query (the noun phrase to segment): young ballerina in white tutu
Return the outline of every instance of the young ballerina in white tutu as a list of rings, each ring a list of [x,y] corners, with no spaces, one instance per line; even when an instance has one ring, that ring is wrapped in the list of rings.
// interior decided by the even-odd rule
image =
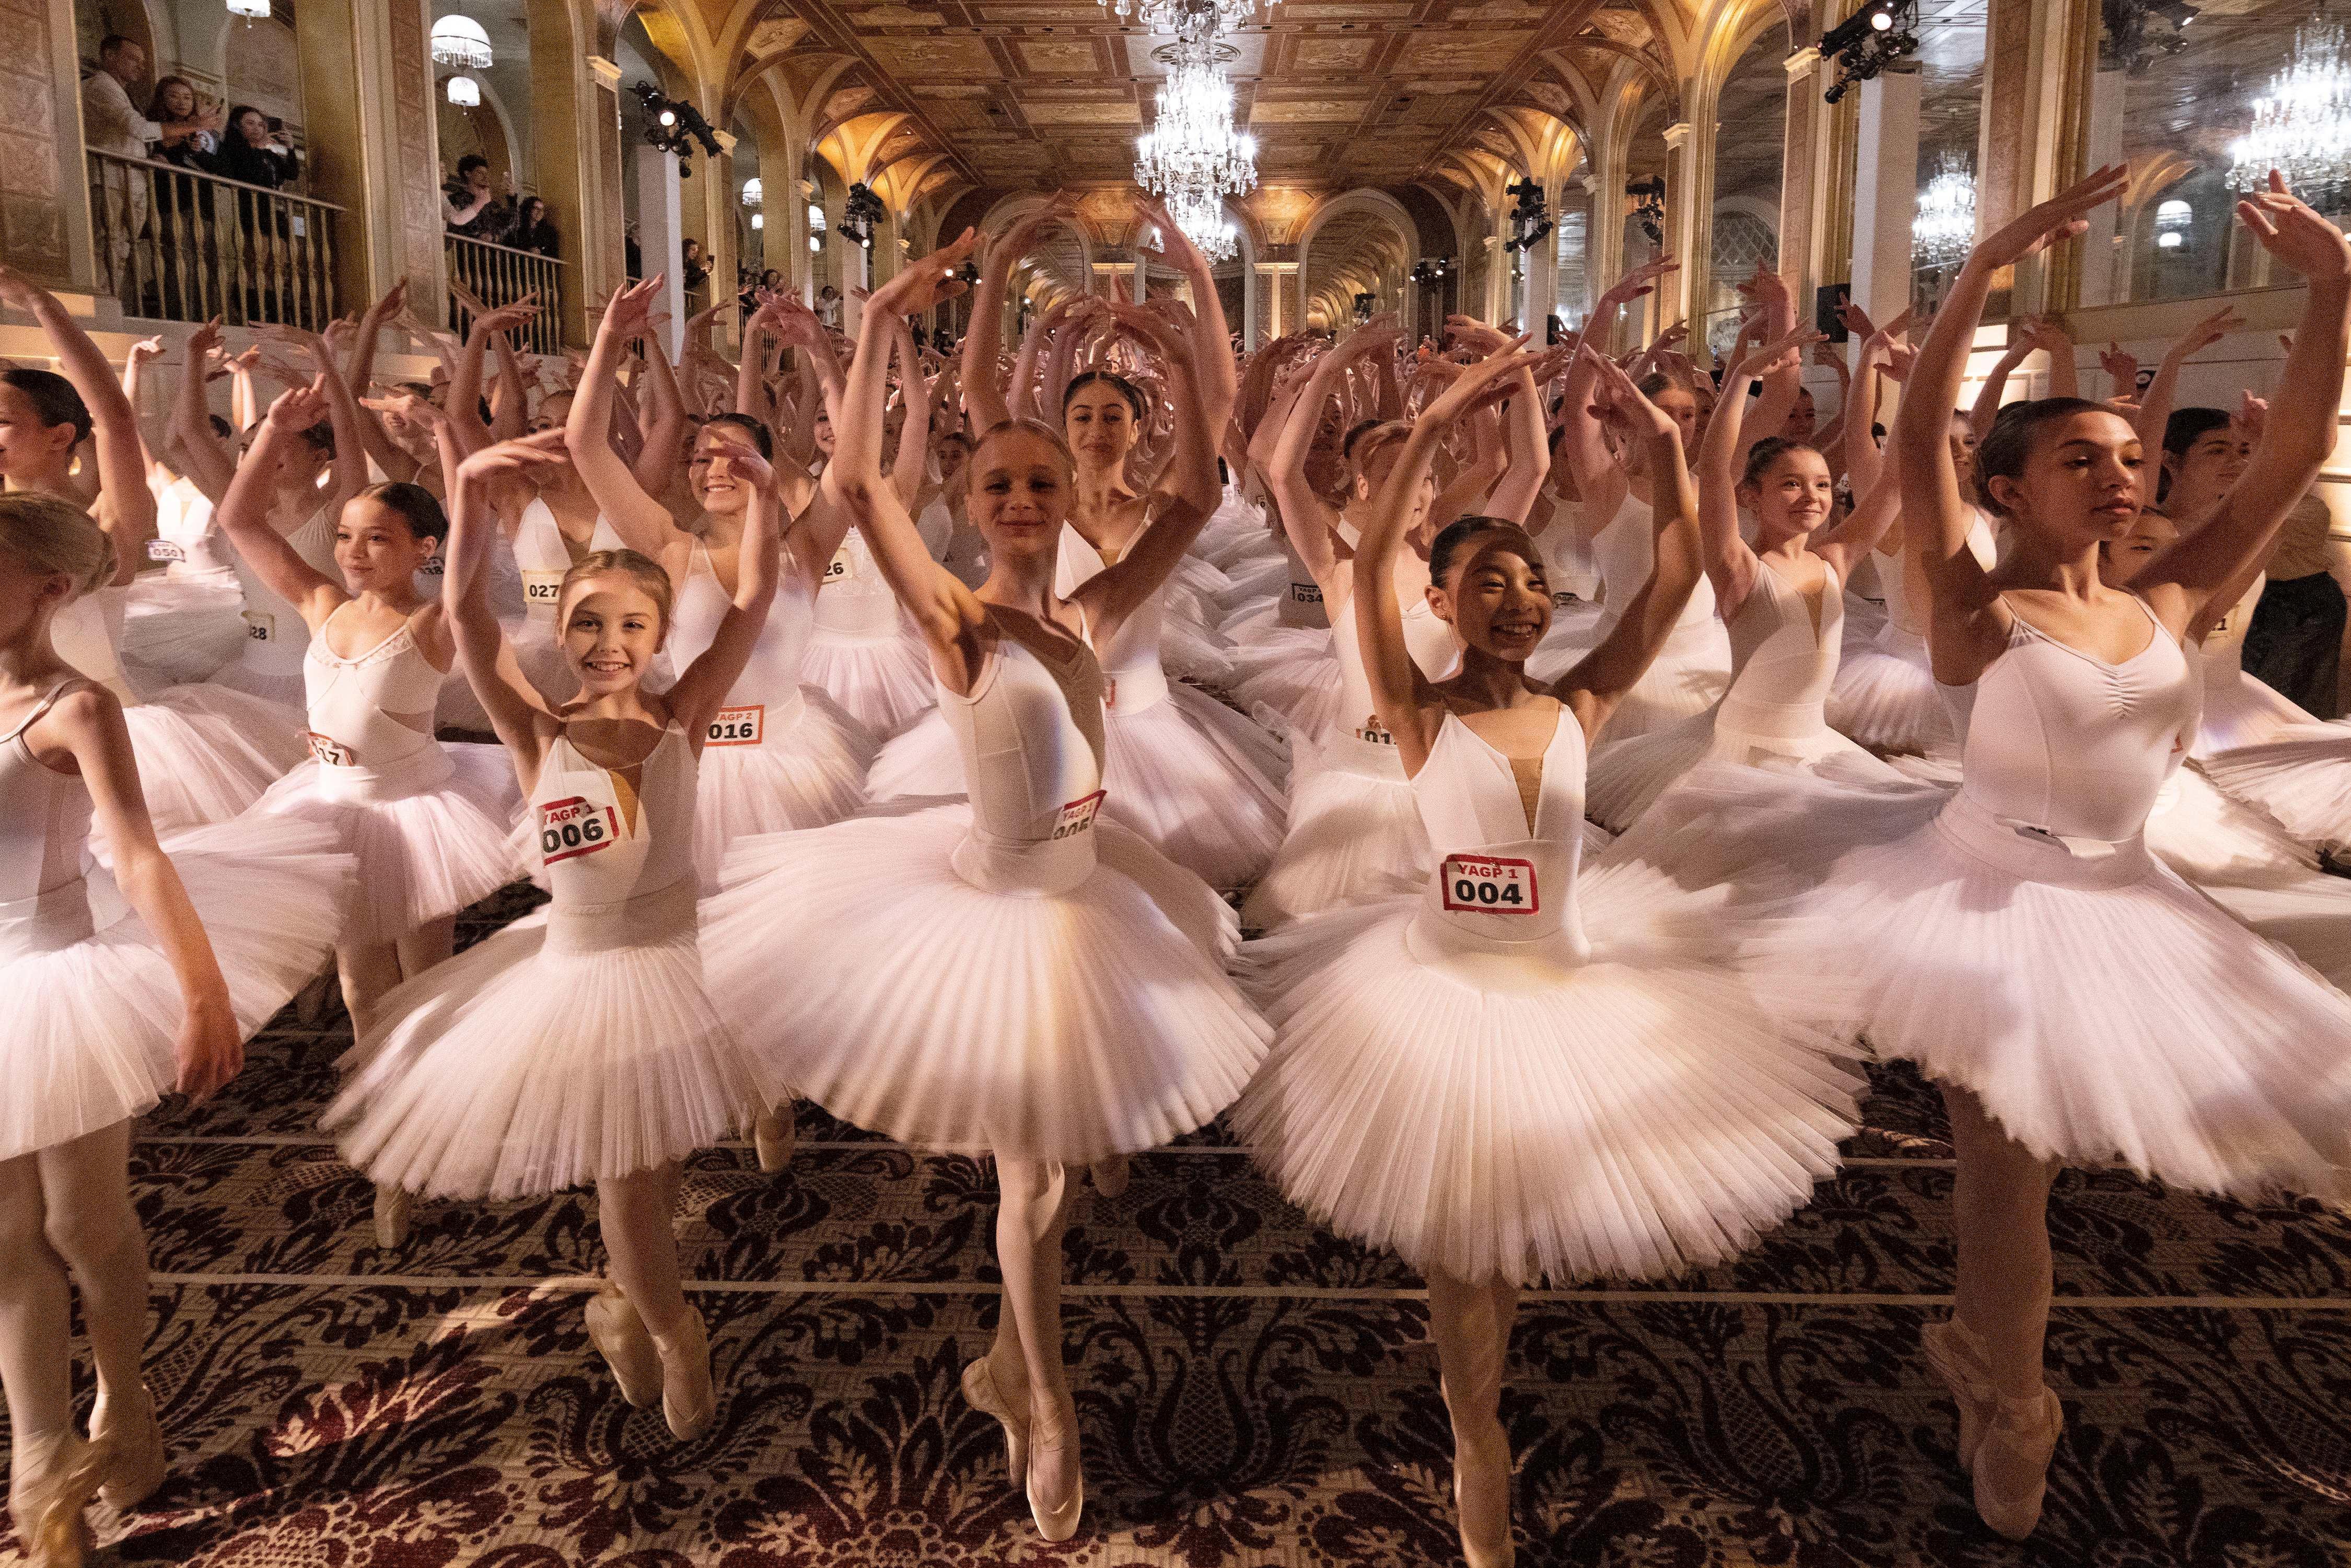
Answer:
[[[1309,917],[1244,949],[1252,988],[1280,1030],[1273,1054],[1237,1106],[1235,1124],[1290,1197],[1341,1233],[1396,1250],[1426,1277],[1445,1397],[1452,1415],[1464,1552],[1476,1568],[1511,1562],[1510,1458],[1498,1408],[1517,1290],[1541,1278],[1649,1277],[1725,1258],[1807,1201],[1852,1123],[1852,1076],[1834,1058],[1830,1036],[1797,1021],[1796,985],[1760,986],[1722,965],[1736,937],[1654,875],[1580,872],[1585,746],[1668,639],[1698,575],[1697,521],[1676,424],[1604,361],[1593,384],[1613,426],[1660,477],[1653,575],[1622,593],[1617,628],[1555,688],[1531,683],[1523,667],[1552,613],[1540,550],[1517,525],[1468,517],[1443,530],[1431,549],[1432,601],[1466,647],[1459,674],[1433,684],[1416,666],[1386,584],[1425,475],[1449,422],[1515,359],[1503,352],[1473,368],[1422,413],[1354,557],[1364,664],[1440,862],[1424,889]]]
[[[1729,769],[1677,792],[1619,845],[1635,854],[1670,803],[1690,813],[1656,857],[1693,880],[1740,879],[1745,895],[1848,936],[1791,948],[1788,963],[1863,986],[1868,1033],[1882,1056],[1910,1058],[1943,1087],[1957,1156],[1958,1308],[1926,1333],[1926,1353],[1959,1403],[1959,1452],[1986,1524],[2020,1540],[2037,1524],[2063,1410],[2042,1379],[2052,1276],[2045,1207],[2052,1176],[2064,1163],[2116,1163],[2193,1190],[2249,1193],[2278,1186],[2339,1202],[2351,1192],[2351,999],[2230,919],[2151,855],[2146,818],[2196,727],[2202,677],[2180,643],[2233,597],[2330,448],[2346,356],[2351,247],[2276,178],[2238,213],[2275,261],[2307,278],[2304,319],[2283,372],[2271,436],[2204,524],[2154,557],[2121,592],[2099,580],[2100,546],[2127,538],[2138,517],[2146,462],[2132,426],[2104,405],[2060,398],[2007,407],[1978,452],[1981,494],[2009,524],[2010,557],[1988,573],[1966,547],[1970,517],[1950,463],[1943,429],[1994,273],[2085,227],[2081,214],[2121,193],[2125,170],[2104,170],[1993,233],[1960,269],[1918,353],[1898,422],[1905,530],[1927,569],[1936,679],[1968,713],[1959,792],[1854,789],[1801,777],[1772,780],[1767,796]]]
[[[819,826],[844,818],[860,805],[875,744],[864,727],[801,675],[820,582],[849,527],[839,508],[820,499],[789,523],[785,559],[754,653],[703,741],[695,824],[697,862],[712,875],[726,845],[743,835]],[[767,426],[745,415],[722,414],[698,433],[687,476],[702,511],[700,526],[691,532],[642,488],[608,438],[619,360],[632,338],[645,332],[657,279],[617,293],[605,312],[565,431],[571,459],[624,546],[661,563],[677,588],[669,655],[680,666],[701,655],[726,618],[745,545],[756,543],[755,488],[736,463],[747,445],[766,464],[773,455]]]
[[[121,709],[106,691],[63,662],[50,634],[58,611],[113,577],[110,542],[78,507],[47,497],[0,496],[0,988],[9,999],[0,1027],[0,1370],[11,1429],[10,1507],[26,1559],[43,1568],[69,1568],[82,1560],[82,1509],[95,1493],[127,1510],[166,1479],[165,1442],[140,1369],[148,1307],[145,1242],[127,1183],[131,1122],[172,1089],[203,1099],[240,1071],[243,1041],[302,986],[330,944],[351,865],[325,830],[293,824],[266,847],[206,852],[204,831],[160,850]],[[99,1385],[89,1444],[72,1431],[68,1309],[77,1282]],[[97,867],[89,850],[93,820],[110,845],[112,873]]]
[[[222,522],[251,570],[298,615],[309,634],[304,662],[310,758],[273,786],[254,809],[257,814],[319,822],[335,829],[359,858],[360,883],[336,950],[340,986],[356,1033],[374,1025],[376,1004],[395,986],[450,956],[455,913],[512,880],[518,873],[511,836],[521,801],[499,747],[438,742],[433,733],[433,712],[456,649],[440,601],[418,596],[419,568],[437,557],[447,526],[438,501],[414,484],[372,485],[350,500],[336,521],[334,572],[315,568],[268,524],[260,493],[280,449],[325,415],[321,386],[285,392],[273,405],[221,511]],[[377,1239],[390,1248],[405,1237],[407,1207],[402,1194],[379,1192]]]
[[[1127,494],[1122,477],[1148,407],[1138,388],[1106,372],[1071,382],[1062,406],[1063,434],[1078,462],[1078,488],[1057,558],[1056,597],[1073,598],[1084,582],[1134,554],[1155,529],[1183,534],[1153,596],[1117,624],[1115,638],[1100,626],[1091,635],[1107,681],[1103,810],[1219,890],[1245,885],[1261,875],[1282,838],[1287,758],[1280,745],[1256,726],[1196,689],[1169,681],[1160,657],[1166,587],[1209,512],[1180,520],[1154,513],[1154,497]],[[1205,262],[1164,211],[1147,200],[1137,204],[1137,220],[1156,226],[1173,259],[1195,273],[1201,314],[1182,323],[1191,372],[1207,380],[1200,410],[1178,409],[1176,440],[1211,447],[1231,411],[1229,352],[1223,317]],[[956,793],[963,786],[951,720],[933,715],[883,747],[870,780],[876,800]],[[1050,210],[1019,225],[989,250],[977,296],[976,322],[1000,309],[1010,268],[1057,217]],[[1003,422],[1006,403],[986,357],[992,335],[977,328],[967,339],[966,395],[983,430]],[[1110,306],[1121,326],[1155,344],[1165,337],[1132,307]],[[1206,419],[1206,432],[1182,431],[1181,420]]]
[[[964,1374],[966,1397],[1000,1421],[1041,1533],[1059,1542],[1077,1530],[1083,1500],[1075,1410],[1063,1367],[1058,1298],[1069,1166],[1117,1162],[1200,1125],[1235,1098],[1263,1054],[1267,1030],[1222,970],[1237,932],[1231,912],[1198,877],[1172,863],[1103,810],[1103,677],[1089,641],[1112,644],[1148,603],[1215,500],[1216,476],[1187,342],[1148,315],[1133,321],[1168,364],[1179,412],[1177,447],[1134,549],[1063,599],[1054,591],[1056,556],[1074,489],[1074,465],[1059,434],[1038,423],[1010,423],[986,433],[971,461],[970,515],[988,541],[992,573],[977,595],[933,560],[878,466],[885,344],[870,333],[852,360],[833,476],[883,571],[924,632],[966,768],[968,802],[863,816],[828,828],[739,842],[705,913],[712,993],[725,1017],[803,1093],[841,1117],[921,1148],[996,1157],[1002,1196],[996,1230],[1006,1305],[994,1347]],[[970,234],[876,289],[867,313],[924,311],[963,290],[951,276],[976,243]],[[893,972],[923,977],[917,987],[880,982],[870,965],[886,952]],[[806,984],[777,985],[775,955],[787,953]]]
[[[381,1185],[435,1197],[509,1199],[593,1182],[613,1285],[588,1305],[589,1331],[632,1406],[660,1402],[674,1435],[687,1439],[705,1429],[716,1413],[703,1319],[684,1300],[672,1223],[684,1157],[716,1142],[776,1097],[712,1008],[703,986],[694,864],[697,760],[761,638],[781,566],[775,477],[747,438],[726,447],[724,468],[758,498],[742,508],[736,589],[703,649],[663,695],[641,687],[672,622],[671,582],[658,564],[633,551],[594,552],[568,572],[559,602],[580,695],[550,713],[534,687],[507,673],[504,633],[485,592],[491,518],[482,506],[482,486],[563,458],[563,436],[553,431],[487,448],[459,466],[446,616],[467,676],[494,720],[530,803],[532,841],[554,904],[387,995],[349,1058],[350,1082],[326,1116],[349,1157]]]
[[[1834,482],[1823,455],[1809,446],[1771,436],[1749,447],[1743,475],[1733,472],[1748,399],[1737,394],[1719,403],[1702,443],[1698,476],[1707,575],[1733,650],[1731,683],[1723,697],[1704,713],[1665,728],[1599,745],[1591,759],[1586,810],[1604,826],[1621,832],[1687,771],[1705,761],[1794,769],[1846,779],[1895,780],[1900,776],[1826,725],[1823,706],[1836,674],[1843,647],[1845,583],[1896,515],[1893,477],[1882,476],[1847,519],[1816,537],[1834,508]],[[1733,389],[1782,366],[1820,334],[1804,328],[1773,342],[1729,373]],[[1741,538],[1740,507],[1755,519],[1755,543]]]

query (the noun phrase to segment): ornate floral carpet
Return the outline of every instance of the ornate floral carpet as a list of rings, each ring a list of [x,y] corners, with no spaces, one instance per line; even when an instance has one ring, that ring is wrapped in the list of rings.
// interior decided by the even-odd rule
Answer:
[[[1064,1337],[1085,1430],[1085,1529],[1061,1547],[1038,1542],[993,1424],[962,1404],[956,1377],[996,1323],[991,1175],[971,1160],[915,1155],[804,1109],[791,1171],[766,1177],[746,1147],[713,1150],[691,1169],[678,1232],[721,1382],[720,1419],[702,1440],[674,1443],[655,1411],[632,1411],[587,1344],[580,1294],[601,1264],[590,1193],[511,1205],[425,1205],[404,1248],[379,1250],[369,1230],[370,1191],[315,1129],[349,1027],[333,1009],[306,1021],[292,1009],[255,1044],[246,1073],[214,1104],[168,1105],[141,1128],[132,1176],[156,1270],[150,1374],[173,1452],[174,1478],[141,1513],[101,1520],[102,1563],[354,1568],[862,1564],[1433,1564],[1455,1561],[1447,1431],[1416,1280],[1395,1261],[1323,1234],[1284,1200],[1220,1127],[1139,1160],[1122,1197],[1081,1197],[1068,1238]],[[1526,1565],[2005,1564],[2332,1568],[2351,1560],[2351,1223],[2306,1203],[2208,1201],[2112,1174],[2068,1173],[2052,1206],[2059,1292],[2048,1362],[2068,1418],[2040,1532],[2020,1548],[1980,1527],[1953,1460],[1953,1408],[1920,1359],[1917,1331],[1948,1303],[1951,1175],[1932,1093],[1903,1072],[1879,1072],[1851,1164],[1797,1217],[1731,1265],[1646,1286],[1529,1292],[1517,1322],[1504,1415],[1514,1444],[1519,1561]],[[525,906],[512,892],[471,915],[474,936]]]

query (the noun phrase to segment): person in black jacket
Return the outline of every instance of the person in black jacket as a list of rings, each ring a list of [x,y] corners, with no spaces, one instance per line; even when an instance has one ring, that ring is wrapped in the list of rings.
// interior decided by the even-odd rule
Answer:
[[[252,191],[237,192],[239,229],[244,242],[247,321],[292,321],[292,228],[284,204],[272,202]],[[239,105],[231,110],[216,162],[216,173],[245,184],[276,191],[292,183],[300,172],[299,156],[287,141],[281,124],[274,126],[257,107]]]

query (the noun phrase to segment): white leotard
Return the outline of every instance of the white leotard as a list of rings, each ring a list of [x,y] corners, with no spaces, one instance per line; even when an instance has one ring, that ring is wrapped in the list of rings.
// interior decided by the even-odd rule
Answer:
[[[1651,505],[1628,493],[1614,519],[1600,531],[1593,541],[1593,551],[1607,592],[1595,639],[1604,639],[1655,570],[1655,517]],[[1677,636],[1696,628],[1703,632],[1715,618],[1716,600],[1710,581],[1701,576],[1673,630]]]
[[[940,687],[940,706],[963,761],[972,815],[971,831],[953,853],[954,869],[967,881],[989,892],[1065,891],[1083,882],[1094,867],[1093,821],[1100,807],[1104,745],[1102,671],[1092,650],[1081,646],[1060,662],[1022,640],[1039,635],[1024,618],[989,607],[998,642],[969,695],[959,696]]]
[[[728,744],[766,744],[767,736],[795,722],[805,706],[799,684],[807,649],[816,628],[815,605],[788,583],[778,590],[746,667],[728,692],[725,708],[712,725],[712,741]],[[733,599],[716,576],[705,546],[696,539],[684,581],[678,586],[673,607],[670,648],[677,668],[683,670],[709,647]]]
[[[1927,620],[1924,607],[1915,607],[1908,601],[1903,557],[1880,553],[1876,556],[1878,582],[1886,612],[1886,621],[1876,641],[1890,653],[1924,655]],[[1967,541],[1970,552],[1985,570],[1991,571],[1997,561],[1997,540],[1982,512],[1975,509]]]
[[[557,910],[584,914],[684,884],[689,900],[695,887],[692,852],[698,763],[683,728],[672,721],[649,756],[632,769],[609,769],[586,758],[561,732],[550,747],[530,799],[531,815],[538,829],[540,856]]]
[[[1819,629],[1815,631],[1806,596],[1787,582],[1769,562],[1758,559],[1754,584],[1728,628],[1732,652],[1732,681],[1715,715],[1718,751],[1725,741],[1802,742],[1828,734],[1823,708],[1840,664],[1844,612],[1842,583],[1833,568],[1825,568]]]
[[[135,706],[139,700],[120,670],[120,654],[128,605],[129,589],[110,584],[81,594],[57,612],[52,621],[52,641],[58,656],[83,674],[111,691],[125,706]]]
[[[896,638],[903,634],[900,604],[859,529],[850,529],[827,568],[814,606],[814,627],[829,634],[867,638]]]
[[[1166,583],[1134,609],[1108,645],[1095,648],[1104,680],[1105,706],[1113,714],[1134,714],[1150,707],[1167,697],[1168,684],[1159,655]],[[1066,599],[1108,568],[1098,551],[1071,524],[1065,523],[1056,560],[1055,595]]]
[[[1562,705],[1543,759],[1534,826],[1531,832],[1510,760],[1448,712],[1426,763],[1411,782],[1414,799],[1438,860],[1421,910],[1411,926],[1410,942],[1425,960],[1471,950],[1573,964],[1590,954],[1578,911],[1576,884],[1583,837],[1585,754],[1582,726]]]
[[[181,476],[158,495],[157,538],[148,545],[149,559],[168,563],[166,576],[174,580],[230,580],[234,578],[235,555],[217,522],[213,503],[188,479]]]
[[[416,644],[412,622],[406,622],[374,647],[349,659],[331,653],[326,632],[345,605],[330,614],[308,642],[304,659],[306,702],[312,752],[320,765],[321,788],[330,800],[355,801],[389,800],[421,791],[448,779],[455,763],[431,733],[432,715],[445,674],[431,665]],[[422,717],[423,730],[400,716]]]
[[[274,593],[239,552],[233,562],[244,596],[247,639],[239,663],[257,676],[287,681],[302,674],[308,640],[302,617],[293,605]],[[323,501],[310,517],[284,538],[305,563],[336,583],[343,580],[334,559],[335,518],[330,502]]]

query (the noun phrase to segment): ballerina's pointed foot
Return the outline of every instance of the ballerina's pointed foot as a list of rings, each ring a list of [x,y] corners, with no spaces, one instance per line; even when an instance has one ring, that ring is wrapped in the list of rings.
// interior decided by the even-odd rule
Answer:
[[[379,1185],[374,1189],[372,1220],[378,1248],[386,1250],[396,1249],[403,1245],[410,1232],[414,1200],[413,1194],[398,1186]]]
[[[1999,1397],[1997,1411],[1986,1427],[1971,1468],[1974,1503],[1980,1517],[1990,1529],[2011,1540],[2022,1541],[2037,1528],[2045,1496],[2047,1470],[2064,1425],[2062,1406],[2054,1391],[2043,1389],[2038,1398]]]
[[[101,1396],[91,1420],[92,1441],[109,1448],[114,1454],[99,1493],[104,1503],[119,1511],[130,1511],[159,1490],[168,1476],[168,1459],[165,1443],[152,1396],[142,1384],[132,1396],[117,1400]]]
[[[609,1286],[587,1302],[586,1318],[590,1340],[606,1362],[627,1403],[633,1407],[649,1407],[663,1396],[664,1375],[660,1355],[637,1311],[617,1286]]]
[[[80,1568],[91,1543],[84,1511],[105,1483],[116,1455],[110,1444],[85,1442],[67,1427],[51,1434],[20,1440],[13,1446],[9,1502],[28,1568]]]
[[[1961,1468],[1972,1470],[1985,1428],[1991,1418],[1996,1403],[1985,1350],[1980,1337],[1955,1317],[1945,1322],[1928,1324],[1921,1331],[1922,1348],[1928,1362],[1948,1385],[1959,1409],[1957,1455]]]
[[[1005,1396],[994,1375],[990,1358],[983,1355],[967,1365],[962,1375],[961,1387],[967,1405],[997,1420],[1004,1430],[1008,1451],[1008,1475],[1026,1480],[1029,1441],[1027,1389],[1021,1388],[1018,1406]]]
[[[1489,1430],[1475,1437],[1457,1436],[1455,1453],[1455,1493],[1459,1515],[1464,1557],[1469,1568],[1511,1568],[1515,1559],[1510,1521],[1511,1463],[1507,1436],[1497,1420]]]
[[[1045,1541],[1056,1542],[1072,1538],[1078,1530],[1085,1499],[1075,1406],[1064,1397],[1058,1409],[1050,1402],[1031,1407],[1030,1437],[1025,1470],[1025,1490],[1039,1532]]]
[[[1131,1174],[1129,1157],[1122,1155],[1090,1165],[1090,1173],[1095,1190],[1105,1197],[1117,1198],[1126,1190]]]
[[[665,1419],[675,1438],[690,1441],[705,1432],[716,1418],[716,1401],[705,1329],[700,1314],[689,1307],[673,1334],[651,1336],[660,1362],[662,1401]]]
[[[796,1122],[792,1106],[789,1104],[764,1111],[754,1121],[754,1144],[761,1171],[770,1174],[779,1173],[789,1167],[796,1145]]]

